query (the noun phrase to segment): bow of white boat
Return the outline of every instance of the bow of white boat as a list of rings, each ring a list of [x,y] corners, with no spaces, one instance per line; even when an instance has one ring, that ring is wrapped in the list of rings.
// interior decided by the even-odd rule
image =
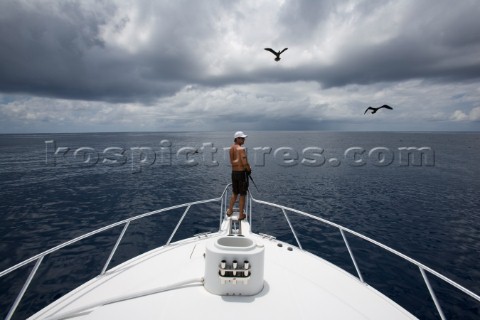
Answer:
[[[268,317],[276,319],[310,319],[314,318],[343,319],[415,319],[413,315],[379,292],[338,267],[312,254],[268,236],[251,233],[249,222],[243,221],[239,224],[227,218],[219,232],[190,238],[155,249],[128,261],[91,280],[33,315],[30,319],[182,319],[198,317],[209,319],[256,319]]]

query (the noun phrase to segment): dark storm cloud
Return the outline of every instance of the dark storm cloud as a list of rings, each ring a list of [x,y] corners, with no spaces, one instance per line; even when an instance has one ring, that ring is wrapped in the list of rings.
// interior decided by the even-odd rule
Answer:
[[[304,74],[312,80],[318,81],[326,87],[342,86],[350,84],[370,84],[385,81],[401,81],[413,79],[428,79],[436,81],[456,81],[471,80],[480,78],[480,61],[475,61],[440,50],[434,51],[434,45],[430,46],[420,39],[400,38],[381,45],[377,45],[373,48],[358,48],[345,47],[345,54],[339,54],[339,61],[333,66],[320,67],[314,71],[306,69]],[[472,46],[471,50],[474,50],[476,46]]]
[[[97,46],[102,48],[102,42],[98,37],[98,27],[104,23],[107,17],[102,17],[100,10],[94,15],[89,15],[76,4],[60,2],[52,4],[39,2],[3,1],[0,5],[0,9],[3,13],[0,20],[0,41],[2,49],[0,53],[0,88],[6,92],[15,92],[46,93],[51,90],[56,95],[68,95],[74,92],[85,90],[80,84],[82,80],[82,74],[88,73],[85,69],[85,52]],[[53,5],[55,10],[48,6]]]
[[[471,81],[480,78],[480,14],[480,3],[468,1],[456,3],[453,8],[450,1],[424,2],[396,9],[396,2],[377,1],[359,2],[349,15],[342,12],[339,1],[290,1],[281,9],[278,21],[280,31],[278,37],[272,40],[274,44],[290,46],[279,64],[286,63],[290,60],[299,60],[303,50],[309,50],[312,55],[318,54],[314,50],[323,50],[319,41],[333,33],[330,17],[337,15],[334,20],[341,25],[350,23],[352,35],[342,42],[338,44],[331,61],[322,61],[321,57],[292,67],[269,64],[258,66],[255,70],[228,72],[214,76],[210,76],[201,80],[204,85],[218,86],[234,84],[306,81],[317,81],[324,88],[345,86],[351,84],[370,84],[382,82],[393,82],[417,79],[446,82]],[[362,26],[375,15],[374,24]],[[382,16],[384,11],[394,12],[393,15]],[[377,41],[371,39],[377,36],[385,38]],[[356,34],[357,25],[363,31]],[[390,24],[394,24],[393,30],[388,29]],[[386,32],[378,32],[384,28]]]
[[[188,28],[188,15],[183,15],[185,22],[177,15],[166,12],[164,29],[158,30],[160,37],[152,40],[150,46],[141,51],[132,53],[125,50],[109,47],[101,37],[99,30],[115,18],[118,7],[108,2],[57,1],[51,2],[2,1],[0,5],[0,72],[0,92],[16,92],[55,97],[94,100],[141,100],[174,93],[190,81],[191,73],[198,72],[199,66],[192,57],[187,39],[182,38],[182,30],[179,35],[168,28],[174,18]],[[121,33],[130,22],[127,15],[115,22],[116,33]],[[146,5],[143,13],[151,16]]]
[[[398,15],[403,14],[399,22],[390,21],[395,15],[375,18],[377,25],[367,27],[363,34],[349,38],[338,46],[332,62],[319,59],[313,62],[298,65],[293,68],[282,68],[262,67],[250,72],[223,75],[205,80],[215,85],[226,83],[317,81],[325,88],[355,84],[367,84],[418,79],[428,79],[432,81],[467,81],[480,79],[480,3],[471,1],[457,2],[454,7],[450,1],[424,1],[408,8],[398,9]],[[379,15],[385,7],[394,5],[396,2],[378,1],[359,2],[352,15],[342,15],[339,9],[342,3],[335,1],[292,1],[285,4],[278,21],[284,36],[280,39],[274,39],[274,43],[288,43],[290,47],[284,60],[299,57],[302,50],[310,50],[315,54],[313,46],[318,46],[319,35],[328,38],[327,28],[329,16],[338,14],[337,20],[352,23],[352,33],[374,14]],[[386,25],[398,23],[394,31],[386,32],[386,39],[371,41],[369,34],[373,37]]]
[[[347,2],[329,1],[287,1],[280,7],[272,8],[277,14],[265,21],[248,16],[257,12],[241,2],[191,1],[161,2],[144,1],[134,2],[130,8],[125,2],[103,1],[0,1],[0,93],[23,93],[48,97],[86,100],[146,102],[177,93],[188,84],[219,87],[237,84],[252,84],[303,81],[316,81],[324,88],[415,79],[458,81],[480,78],[480,4],[475,1],[462,1],[454,4],[450,1],[356,1]],[[264,53],[262,43],[289,47],[288,55],[277,66],[271,59],[267,65],[254,59]],[[254,31],[262,28],[275,30],[275,37],[267,39],[257,39]],[[244,47],[250,56],[238,57],[234,51]],[[255,23],[252,34],[240,34],[244,29]],[[302,60],[304,51],[312,58]],[[329,61],[322,60],[330,49]],[[242,68],[238,63],[248,63],[247,68]],[[146,39],[144,44],[140,40],[143,35]]]

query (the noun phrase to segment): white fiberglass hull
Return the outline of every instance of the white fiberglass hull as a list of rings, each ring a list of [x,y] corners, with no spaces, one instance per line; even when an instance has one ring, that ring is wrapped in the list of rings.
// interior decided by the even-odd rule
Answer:
[[[241,222],[244,235],[265,248],[264,281],[263,289],[257,294],[250,296],[215,295],[206,290],[202,282],[205,274],[205,251],[208,243],[227,234],[226,227],[221,232],[198,238],[191,238],[153,250],[126,262],[93,279],[35,314],[29,319],[185,319],[192,318],[213,319],[333,319],[416,319],[413,315],[379,292],[336,266],[312,254],[271,238],[249,233],[249,226],[247,222]]]

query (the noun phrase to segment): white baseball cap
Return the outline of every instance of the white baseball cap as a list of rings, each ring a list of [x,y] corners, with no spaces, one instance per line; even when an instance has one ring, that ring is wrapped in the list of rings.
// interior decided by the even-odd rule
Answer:
[[[234,138],[246,138],[247,136],[248,135],[244,134],[245,133],[241,131],[237,131],[236,133],[235,131]]]

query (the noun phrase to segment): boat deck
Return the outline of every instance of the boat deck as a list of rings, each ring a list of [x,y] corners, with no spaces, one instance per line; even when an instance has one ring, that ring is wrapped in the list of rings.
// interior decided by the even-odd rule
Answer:
[[[416,319],[410,313],[374,289],[338,267],[314,255],[277,240],[248,232],[248,223],[242,221],[242,227],[256,244],[263,244],[265,249],[264,289],[255,296],[221,296],[212,294],[205,289],[201,281],[204,276],[206,243],[216,238],[225,235],[225,231],[198,238],[191,238],[153,250],[126,262],[91,280],[34,315],[30,319],[169,319],[184,319],[200,317],[204,319],[264,319],[266,314],[275,319]],[[124,296],[119,301],[91,308],[94,304]],[[157,288],[165,288],[172,285],[169,290],[153,293]],[[136,298],[125,298],[127,295],[138,295]],[[78,314],[78,309],[89,308]],[[76,310],[75,315],[69,313]]]

